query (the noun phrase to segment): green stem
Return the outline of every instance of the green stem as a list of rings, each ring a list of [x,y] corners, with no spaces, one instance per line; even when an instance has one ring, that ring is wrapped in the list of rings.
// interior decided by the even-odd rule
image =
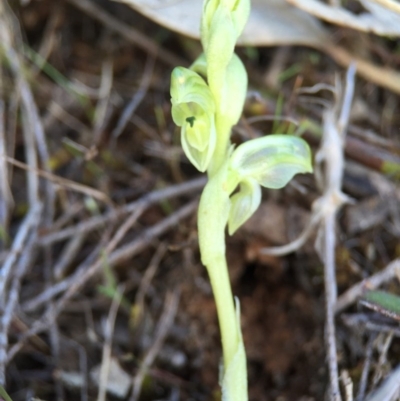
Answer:
[[[230,138],[232,125],[230,122],[227,122],[227,119],[219,113],[217,113],[215,119],[217,138],[215,149],[210,165],[208,169],[208,174],[210,178],[215,175],[223,164],[228,158],[228,154],[230,142]]]
[[[238,332],[237,321],[225,254],[225,227],[227,222],[229,211],[229,188],[226,187],[227,167],[227,161],[214,176],[210,178],[203,192],[200,202],[198,216],[199,240],[202,262],[207,268],[215,298],[220,327],[223,350],[224,367],[227,367],[235,355],[237,351],[241,336]]]
[[[233,298],[225,256],[220,258],[215,259],[213,265],[207,266],[208,271],[215,299],[221,334],[223,353],[224,366],[228,367],[238,348],[238,339],[236,317]]]

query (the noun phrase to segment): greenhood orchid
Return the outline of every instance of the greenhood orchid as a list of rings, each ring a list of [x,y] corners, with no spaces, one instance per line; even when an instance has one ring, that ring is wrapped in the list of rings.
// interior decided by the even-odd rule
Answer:
[[[200,200],[198,216],[199,243],[202,263],[206,266],[214,293],[220,326],[223,352],[223,362],[221,372],[222,401],[247,401],[247,376],[245,351],[241,333],[239,302],[236,298],[236,308],[230,285],[225,253],[225,228],[231,235],[255,212],[261,201],[261,187],[277,189],[285,186],[295,174],[312,172],[311,153],[306,142],[300,138],[287,135],[272,135],[250,140],[241,144],[235,150],[230,141],[231,129],[238,121],[242,112],[247,90],[247,74],[242,62],[234,53],[235,44],[245,25],[250,11],[250,0],[204,0],[201,27],[201,41],[205,52],[189,68],[177,67],[172,71],[171,86],[172,116],[175,123],[181,127],[181,141],[183,150],[192,164],[201,172],[207,171],[209,179]]]

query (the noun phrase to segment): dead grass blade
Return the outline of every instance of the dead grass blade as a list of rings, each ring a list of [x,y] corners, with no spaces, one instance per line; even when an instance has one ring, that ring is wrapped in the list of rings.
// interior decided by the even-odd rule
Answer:
[[[36,177],[40,176],[53,183],[63,188],[66,188],[86,195],[105,203],[109,205],[113,204],[111,200],[107,195],[100,191],[82,184],[76,182],[53,174],[47,171],[42,170],[36,167],[33,167],[8,156],[3,156],[6,161],[11,164],[17,167],[25,170],[32,174]],[[0,158],[2,157],[0,154]]]
[[[18,342],[11,347],[7,355],[7,362],[11,361],[20,350],[28,339],[48,329],[54,320],[62,310],[65,305],[88,280],[101,270],[104,263],[103,254],[99,255],[101,248],[95,254],[95,260],[90,263],[83,262],[72,276],[62,282],[65,292],[60,299],[56,302],[52,313],[47,312],[38,320],[37,320]],[[184,206],[177,211],[153,226],[143,231],[139,236],[129,243],[124,245],[110,253],[107,259],[108,265],[111,267],[129,259],[136,255],[152,243],[154,239],[177,226],[181,220],[186,218],[192,214],[197,207],[197,200]]]
[[[241,45],[264,46],[287,45],[293,44],[314,46],[327,38],[327,32],[317,20],[304,12],[288,5],[285,1],[277,0],[253,0],[250,18],[238,43]],[[190,0],[172,1],[162,5],[156,0],[114,0],[126,3],[142,14],[163,26],[187,36],[199,39],[200,23],[202,8],[202,0]]]
[[[8,332],[18,304],[22,279],[33,261],[35,256],[34,248],[36,247],[37,230],[41,219],[42,205],[38,203],[30,211],[21,225],[13,244],[12,250],[0,271],[0,292],[1,296],[0,303],[0,310],[3,311],[0,322],[0,385],[5,385],[5,369],[7,364]],[[10,282],[9,288],[6,292],[6,284]]]
[[[356,15],[344,8],[329,5],[318,0],[286,0],[287,2],[312,15],[327,22],[358,30],[372,33],[383,36],[400,36],[400,17],[397,13],[369,0],[360,0],[363,6],[369,11]]]
[[[112,351],[113,334],[114,330],[115,322],[118,310],[123,296],[124,290],[123,288],[119,287],[115,293],[106,323],[104,337],[105,337],[105,341],[103,345],[102,359],[100,373],[100,385],[97,398],[97,401],[106,401],[107,394],[107,386],[109,378],[109,374],[111,361]]]

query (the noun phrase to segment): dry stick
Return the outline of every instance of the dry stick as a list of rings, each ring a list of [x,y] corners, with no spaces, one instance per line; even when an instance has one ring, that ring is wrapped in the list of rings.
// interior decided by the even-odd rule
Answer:
[[[105,245],[102,243],[95,247],[89,255],[77,268],[74,274],[46,289],[37,296],[26,302],[22,305],[22,310],[25,312],[32,312],[49,302],[58,295],[66,291],[77,278],[80,275],[89,268],[96,261],[98,257]]]
[[[151,280],[152,280],[163,257],[167,249],[166,244],[160,244],[152,258],[145,272],[141,281],[135,297],[135,306],[139,312],[135,317],[135,324],[136,326],[143,316],[144,302],[146,294],[150,286]]]
[[[319,224],[321,220],[321,213],[317,212],[318,211],[313,211],[312,215],[308,223],[298,238],[289,243],[285,245],[280,246],[263,248],[260,252],[261,254],[282,256],[288,254],[297,250],[303,246],[314,230]]]
[[[123,112],[115,128],[112,132],[112,137],[114,140],[117,139],[125,128],[131,117],[144,98],[148,90],[153,72],[154,68],[155,58],[154,56],[148,56],[146,62],[144,74],[141,80],[139,88],[123,111]]]
[[[100,191],[95,189],[68,179],[63,178],[46,171],[37,168],[33,168],[29,165],[7,156],[0,156],[0,157],[4,157],[8,163],[34,174],[35,178],[36,177],[40,176],[62,187],[65,187],[71,190],[85,194],[101,201],[108,204],[112,205],[112,202],[107,195]]]
[[[130,203],[119,209],[114,209],[101,216],[96,216],[74,226],[52,233],[46,235],[42,237],[38,241],[40,245],[45,245],[61,241],[76,235],[79,233],[88,233],[88,232],[98,228],[107,223],[116,219],[121,218],[127,214],[142,206],[148,207],[161,201],[182,195],[196,192],[203,188],[206,182],[206,177],[201,177],[196,179],[180,184],[170,186],[164,189],[154,191],[145,195],[139,199]]]
[[[339,297],[335,305],[335,313],[339,313],[355,302],[367,289],[375,289],[396,277],[396,272],[400,272],[400,258],[394,260],[381,271],[358,283],[353,286]]]
[[[145,230],[141,233],[140,237],[116,250],[110,254],[107,261],[109,266],[113,266],[129,259],[140,252],[150,244],[155,238],[176,227],[181,220],[191,215],[195,210],[197,206],[197,201],[188,204],[183,207],[157,224]],[[62,297],[56,304],[54,316],[51,316],[47,313],[34,323],[31,328],[23,337],[20,341],[11,348],[8,354],[8,361],[12,360],[16,354],[23,346],[24,342],[31,337],[47,329],[52,322],[62,310],[64,306],[87,281],[95,274],[100,271],[104,263],[101,257],[84,271],[79,270],[79,274],[72,275],[73,280],[69,280],[68,285],[68,289]]]
[[[321,46],[316,46],[320,50],[330,55],[337,64],[347,67],[352,63],[357,62],[357,73],[367,81],[370,81],[400,95],[400,74],[393,69],[380,67],[372,64],[362,59],[355,58],[354,55],[343,48],[330,42],[326,42]]]
[[[93,141],[94,145],[98,145],[100,143],[103,131],[107,123],[110,114],[109,111],[110,97],[112,88],[113,80],[113,60],[109,55],[102,66],[101,81],[99,91],[99,100],[96,105],[95,114],[93,125]]]
[[[380,4],[385,7],[389,10],[393,11],[399,14],[400,14],[400,4],[397,2],[393,0],[371,0],[373,1]]]
[[[10,251],[0,271],[0,295],[1,303],[5,302],[6,285],[9,279],[10,274],[13,267],[17,260],[18,256],[22,253],[26,243],[29,233],[34,225],[37,223],[38,215],[41,209],[40,202],[31,209],[26,216],[21,224],[15,237]]]
[[[21,283],[22,279],[35,256],[34,248],[36,245],[36,231],[40,221],[42,207],[38,203],[32,210],[25,221],[24,229],[27,229],[27,239],[23,251],[14,271],[15,271],[8,294],[8,298],[4,308],[0,323],[0,385],[5,385],[5,369],[7,362],[8,332],[19,298]]]
[[[372,357],[373,349],[373,345],[377,335],[376,333],[370,333],[366,349],[365,360],[359,385],[358,393],[356,399],[356,401],[363,401],[365,398],[365,394],[367,386],[368,377],[370,369]]]
[[[111,362],[112,346],[113,335],[116,317],[122,298],[124,292],[123,288],[118,288],[114,295],[112,303],[107,320],[104,333],[105,341],[103,346],[102,361],[101,365],[99,382],[100,382],[99,390],[98,394],[97,401],[106,401],[106,397],[110,367]]]
[[[146,207],[142,205],[138,207],[116,232],[113,237],[104,248],[98,247],[88,258],[90,261],[94,255],[97,259],[97,264],[102,265],[105,261],[102,255],[107,255],[114,251],[118,244],[124,237],[127,231],[134,225],[145,209]],[[45,293],[54,296],[61,290],[70,291],[68,292],[74,291],[73,289],[77,282],[80,283],[83,279],[85,282],[85,276],[91,268],[86,269],[87,265],[87,260],[85,260],[77,269],[73,275],[62,282],[58,283],[54,286],[49,288]],[[40,304],[37,296],[33,301],[28,301],[29,308],[26,309],[31,309],[32,305],[39,306],[43,303],[44,298],[42,295],[40,298]],[[50,299],[45,299],[47,302],[52,300],[52,296]]]
[[[37,74],[40,74],[41,71],[59,40],[59,36],[56,31],[60,24],[65,13],[65,8],[63,3],[53,3],[53,6],[50,17],[49,17],[43,32],[42,39],[37,53],[41,58],[37,65],[32,66],[32,75],[34,79]]]
[[[14,35],[11,33],[12,29],[9,25],[17,23],[13,15],[10,11],[6,2],[0,2],[0,45],[3,50],[10,67],[14,74],[18,83],[19,93],[26,95],[27,91],[22,89],[26,83],[21,75],[23,73],[20,67],[18,55],[13,47],[13,41]],[[25,157],[29,166],[34,169],[37,168],[37,157],[33,132],[31,130],[32,121],[27,109],[25,113],[22,116]],[[32,170],[27,172],[27,183],[28,199],[30,207],[32,207],[37,203],[38,199],[39,180],[36,174]],[[26,102],[23,102],[25,107]]]
[[[340,115],[336,121],[335,110],[327,110],[324,115],[324,134],[321,147],[316,157],[319,162],[325,161],[325,187],[323,196],[319,201],[322,214],[322,223],[318,235],[321,242],[320,254],[324,263],[324,274],[326,310],[325,336],[327,347],[327,354],[330,377],[331,393],[331,399],[337,401],[341,399],[339,387],[338,368],[335,331],[334,311],[337,295],[337,290],[335,268],[335,254],[336,240],[335,236],[336,214],[340,207],[347,199],[341,190],[344,162],[344,139],[354,90],[355,64],[348,68],[346,79],[346,88],[343,98],[343,102]]]
[[[5,231],[2,233],[0,232],[0,236],[4,235],[7,229],[9,218],[9,213],[13,203],[13,201],[8,179],[9,177],[8,166],[4,159],[0,159],[0,231]],[[0,155],[7,154],[6,145],[5,129],[4,108],[4,101],[0,98]]]
[[[174,54],[164,49],[145,35],[134,29],[122,21],[109,14],[90,0],[68,0],[68,2],[102,23],[112,30],[118,33],[127,40],[143,50],[160,59],[169,66],[184,65],[188,63],[182,60]]]
[[[73,346],[77,351],[78,355],[80,375],[82,379],[82,382],[80,386],[80,397],[81,401],[88,401],[88,363],[88,359],[85,347],[76,341],[68,337],[63,337],[63,341]]]
[[[16,27],[13,29],[10,21],[15,21],[11,12],[5,4],[1,9],[3,20],[2,27],[0,35],[10,67],[17,81],[22,100],[23,112],[24,140],[26,157],[29,165],[32,170],[28,172],[31,182],[29,195],[31,204],[38,201],[38,178],[34,172],[37,167],[37,158],[36,145],[44,169],[49,173],[49,154],[42,124],[40,120],[39,113],[30,88],[26,80],[22,63],[17,53],[12,46],[12,38],[17,38],[20,36]],[[45,221],[48,226],[53,217],[55,196],[55,190],[51,181],[46,181],[45,185],[46,193]]]
[[[177,311],[179,298],[179,291],[177,292],[169,292],[166,297],[165,306],[161,317],[157,326],[154,342],[146,354],[133,382],[133,387],[132,394],[129,401],[137,401],[140,395],[142,385],[144,377],[154,361],[161,348],[169,329],[173,322]]]
[[[86,233],[80,233],[70,239],[63,249],[54,267],[54,279],[59,280],[63,278],[66,271],[70,265],[80,249],[86,238]]]
[[[66,126],[75,131],[80,133],[84,137],[91,137],[93,134],[92,130],[87,127],[83,122],[74,116],[69,113],[60,105],[54,100],[51,100],[49,104],[48,109],[47,125],[51,127],[54,120],[52,121],[49,116],[50,116],[64,124]]]
[[[336,213],[332,213],[324,216],[323,228],[324,232],[324,276],[326,320],[325,325],[325,338],[327,349],[327,357],[330,377],[331,395],[331,400],[336,401],[341,401],[339,386],[337,354],[334,317],[334,305],[337,293],[334,256],[335,238],[335,219]]]
[[[9,96],[7,112],[8,117],[7,121],[6,134],[6,150],[5,154],[12,156],[15,154],[16,146],[16,135],[18,120],[18,115],[19,95],[18,91],[13,91],[13,93]],[[10,166],[9,173],[8,182],[12,182],[13,172],[13,166]]]
[[[354,397],[353,396],[353,383],[349,375],[347,370],[343,370],[340,378],[342,382],[343,388],[344,386],[345,400],[348,401],[353,401]]]
[[[400,396],[400,364],[390,375],[383,383],[381,386],[365,399],[365,401],[396,401]]]

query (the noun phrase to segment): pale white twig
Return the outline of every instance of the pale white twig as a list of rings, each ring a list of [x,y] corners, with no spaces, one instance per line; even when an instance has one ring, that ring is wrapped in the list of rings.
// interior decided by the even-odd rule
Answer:
[[[122,298],[124,292],[124,288],[118,288],[115,292],[112,303],[106,323],[105,330],[104,334],[105,340],[103,347],[102,360],[100,372],[100,378],[99,383],[100,383],[97,401],[106,401],[106,397],[108,381],[110,367],[112,348],[112,344],[115,322],[117,314]]]
[[[132,115],[144,98],[148,90],[150,83],[154,67],[155,57],[149,55],[146,63],[144,75],[141,81],[139,88],[125,108],[115,128],[112,132],[112,136],[114,140],[119,137],[129,121]]]
[[[363,401],[365,397],[365,394],[367,386],[367,382],[371,364],[372,355],[374,347],[373,348],[374,341],[376,337],[376,333],[371,333],[366,347],[366,351],[365,360],[359,385],[358,393],[356,399],[356,401]]]
[[[21,224],[15,237],[10,251],[3,265],[0,270],[0,299],[2,304],[5,300],[6,288],[10,275],[11,270],[16,262],[19,256],[22,252],[28,237],[29,233],[32,228],[37,222],[39,212],[42,206],[38,203],[37,205],[30,210],[26,216]]]
[[[135,324],[141,319],[143,312],[145,296],[149,288],[150,284],[165,253],[167,248],[166,248],[165,244],[161,244],[152,258],[148,267],[146,270],[137,292],[135,299],[135,305],[139,313],[136,317]]]
[[[5,232],[8,225],[9,217],[9,213],[11,208],[13,204],[12,194],[9,185],[9,175],[8,166],[4,159],[0,157],[0,225]],[[4,102],[1,98],[0,101],[0,155],[7,154],[6,143],[5,127],[4,108],[5,110]]]
[[[371,0],[373,1],[380,4],[385,7],[389,10],[393,11],[398,14],[400,14],[400,6],[399,2],[392,0]]]
[[[141,198],[126,205],[120,209],[113,209],[103,215],[93,217],[72,227],[69,227],[63,230],[56,230],[56,232],[48,234],[42,237],[38,241],[40,245],[45,245],[64,240],[80,233],[86,233],[100,227],[105,224],[119,218],[121,218],[134,211],[142,205],[149,206],[163,200],[200,190],[205,185],[206,181],[206,177],[201,177],[193,180],[148,193]]]
[[[104,262],[102,258],[98,258],[90,265],[83,268],[78,268],[76,273],[68,279],[64,281],[64,285],[67,289],[63,296],[56,302],[54,312],[51,316],[46,313],[42,318],[35,322],[18,343],[12,346],[7,355],[7,361],[11,361],[21,348],[27,339],[47,329],[48,327],[61,311],[64,306],[87,281],[102,268]],[[157,237],[163,234],[174,227],[183,219],[191,215],[197,207],[197,201],[188,204],[183,207],[157,224],[143,231],[138,238],[116,250],[109,255],[107,261],[111,267],[132,257],[141,251],[153,241]]]
[[[344,388],[345,396],[345,400],[348,401],[353,401],[353,383],[351,378],[347,370],[343,370],[340,377]]]
[[[356,284],[349,289],[339,297],[335,305],[335,313],[339,313],[355,302],[363,293],[367,289],[375,289],[379,287],[386,282],[387,282],[396,277],[396,273],[400,271],[400,257],[390,263],[382,270]]]
[[[334,311],[337,295],[335,268],[336,224],[336,215],[339,209],[345,202],[349,202],[349,198],[341,190],[345,160],[344,155],[344,145],[346,129],[348,124],[354,88],[355,66],[351,65],[348,70],[346,78],[346,89],[341,100],[340,85],[336,84],[338,99],[334,108],[326,109],[324,113],[324,131],[320,147],[316,155],[316,164],[315,173],[316,179],[319,183],[323,193],[321,197],[314,202],[312,216],[308,224],[298,238],[285,246],[272,248],[265,248],[260,252],[267,254],[282,255],[294,251],[304,244],[311,234],[316,226],[319,226],[316,244],[316,249],[324,263],[324,275],[326,306],[326,318],[325,335],[327,347],[327,356],[330,375],[331,393],[331,400],[337,401],[341,399],[340,395],[336,349]],[[328,85],[317,85],[308,92],[332,88]],[[320,166],[324,163],[324,171]]]
[[[2,314],[0,322],[0,385],[5,385],[5,369],[7,362],[8,332],[19,298],[21,283],[26,271],[31,264],[35,256],[34,249],[36,245],[37,228],[39,224],[42,208],[42,204],[38,203],[31,209],[18,234],[20,234],[17,243],[23,238],[24,247],[19,259],[14,268],[14,274],[12,278],[9,291],[5,292],[6,277],[3,275],[1,283],[3,288],[0,293],[2,294],[1,306]],[[4,266],[0,273],[4,273]],[[5,267],[13,266],[13,263]],[[8,269],[7,276],[10,273]]]
[[[324,114],[324,132],[321,147],[316,156],[316,163],[324,163],[325,167],[323,183],[323,195],[315,206],[321,212],[322,220],[317,239],[316,247],[324,264],[324,274],[326,309],[325,337],[327,346],[327,353],[331,391],[331,401],[341,401],[339,384],[334,315],[334,308],[337,297],[337,291],[335,265],[336,229],[336,215],[339,209],[349,199],[341,190],[345,162],[344,155],[344,143],[354,88],[354,83],[356,68],[352,64],[347,71],[345,92],[343,95],[340,116],[337,115],[338,103],[335,110],[326,110]]]
[[[169,292],[167,295],[163,312],[156,328],[154,342],[146,354],[137,373],[133,382],[133,387],[132,394],[129,401],[137,401],[140,395],[143,379],[148,370],[151,366],[160,350],[167,334],[172,324],[176,314],[179,298],[179,291],[177,292]]]
[[[398,366],[389,376],[383,383],[380,387],[367,397],[365,401],[397,401],[400,396],[400,366]]]

